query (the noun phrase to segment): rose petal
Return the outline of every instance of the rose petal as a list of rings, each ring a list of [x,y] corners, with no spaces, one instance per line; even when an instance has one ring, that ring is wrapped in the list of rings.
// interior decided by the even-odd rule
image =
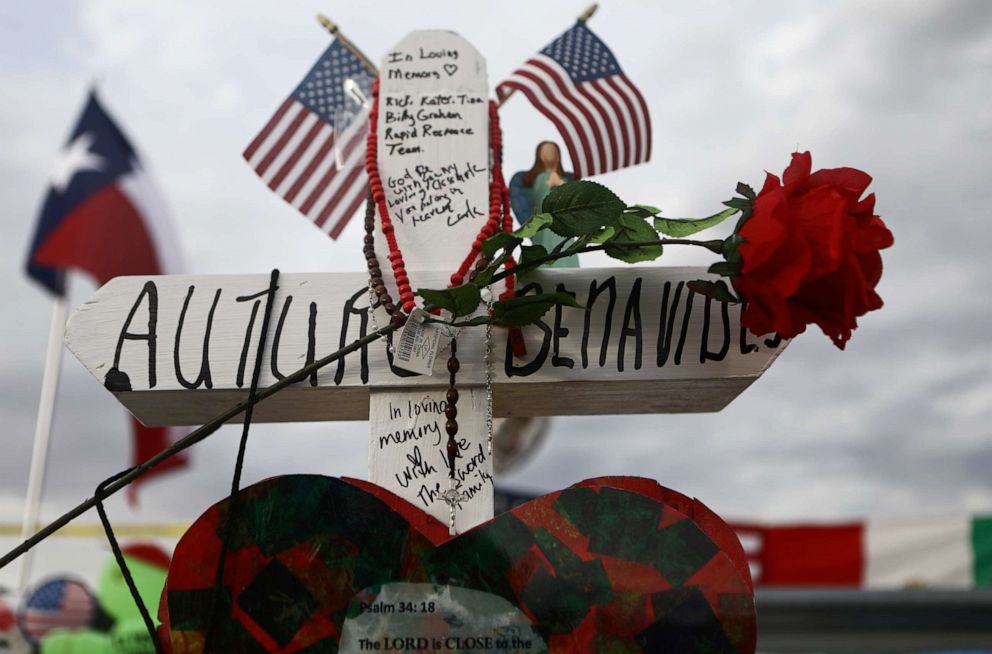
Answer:
[[[812,162],[810,151],[800,153],[793,153],[790,164],[785,170],[783,174],[784,189],[787,194],[791,195],[805,183],[810,176]]]
[[[859,202],[852,211],[852,213],[870,215],[874,214],[874,207],[876,198],[874,193],[871,193]]]
[[[758,198],[781,187],[781,183],[778,177],[766,171],[766,178],[763,186],[758,196]]]
[[[742,269],[748,271],[764,264],[789,238],[788,229],[789,218],[785,196],[779,190],[764,194],[755,201],[751,218],[745,222],[739,233],[743,240],[739,248],[743,260]]]
[[[790,204],[790,212],[812,254],[812,268],[809,274],[809,279],[815,279],[836,270],[842,258],[846,256],[848,217],[844,197],[832,187],[821,187],[795,199]]]
[[[882,259],[878,252],[873,251],[863,254],[858,254],[857,256],[862,273],[866,283],[871,289],[875,288],[879,282],[882,274]]]
[[[733,284],[747,304],[741,318],[742,324],[755,333],[776,332],[787,339],[802,333],[809,324],[816,324],[843,350],[857,324],[858,317],[881,306],[883,302],[874,290],[883,273],[879,250],[891,246],[893,238],[885,223],[875,214],[875,194],[860,198],[871,182],[871,176],[855,168],[835,168],[812,173],[810,152],[794,153],[781,181],[773,175],[767,174],[764,188],[752,206],[753,214],[740,228],[741,273],[733,279]]]
[[[832,185],[840,187],[847,192],[853,201],[857,201],[871,183],[872,177],[863,171],[848,167],[829,169],[822,169],[810,174],[804,185],[804,191],[820,186]]]

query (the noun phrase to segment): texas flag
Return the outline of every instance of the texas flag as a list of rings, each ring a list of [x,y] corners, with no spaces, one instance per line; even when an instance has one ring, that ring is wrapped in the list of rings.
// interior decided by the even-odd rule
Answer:
[[[56,295],[64,295],[66,270],[73,268],[87,272],[101,285],[116,276],[170,274],[182,271],[177,239],[163,203],[127,138],[102,107],[95,93],[91,91],[81,115],[51,173],[50,184],[27,259],[27,274]],[[138,464],[170,445],[178,433],[171,428],[148,428],[133,420],[133,464]],[[153,474],[187,464],[183,454],[168,460],[153,470]]]

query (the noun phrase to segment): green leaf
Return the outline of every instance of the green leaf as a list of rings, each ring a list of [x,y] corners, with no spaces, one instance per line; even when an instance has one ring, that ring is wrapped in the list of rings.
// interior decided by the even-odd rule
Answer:
[[[512,233],[515,236],[522,238],[533,238],[537,233],[551,224],[553,220],[553,216],[549,213],[540,213],[533,216],[517,230]]]
[[[736,225],[734,230],[735,234],[738,234],[745,223],[751,218],[753,211],[753,203],[749,203],[741,209],[741,215]]]
[[[687,283],[688,288],[694,292],[721,302],[734,303],[739,303],[740,299],[732,293],[724,281],[692,280]]]
[[[559,236],[581,236],[593,233],[617,218],[623,213],[626,205],[616,194],[600,184],[583,179],[553,188],[543,202],[542,211],[550,214],[554,217],[550,227]]]
[[[592,238],[593,234],[587,234],[574,239],[576,240],[570,242],[566,251],[569,254],[574,254],[586,247],[590,242]]]
[[[606,226],[603,230],[589,239],[590,244],[601,244],[606,242],[616,234],[616,228],[612,226]]]
[[[739,181],[736,187],[736,192],[740,195],[752,201],[756,199],[756,194],[753,188],[749,185]]]
[[[548,310],[557,305],[584,308],[576,302],[575,298],[570,293],[558,292],[519,296],[496,302],[493,306],[493,316],[496,324],[507,326],[524,326],[538,321]]]
[[[534,260],[548,255],[547,249],[541,245],[533,245],[529,246],[523,246],[521,249],[518,265],[522,266],[527,263]],[[533,268],[523,269],[518,273],[518,277],[523,278],[535,271],[537,267]]]
[[[651,218],[661,213],[661,210],[655,207],[648,205],[637,204],[627,208],[624,212],[636,215],[643,218]]]
[[[482,251],[488,257],[493,257],[496,252],[501,249],[511,250],[522,242],[522,238],[518,237],[511,233],[502,232],[498,232],[485,240],[482,245]]]
[[[484,270],[480,272],[472,282],[476,287],[480,288],[487,286],[491,283],[492,278],[499,270],[509,256],[509,251],[505,250],[500,255],[490,262],[490,263]]]
[[[739,197],[735,197],[721,203],[728,207],[738,209],[742,209],[751,205],[751,201],[744,198]]]
[[[722,252],[719,253],[729,262],[739,264],[741,261],[741,256],[739,252],[739,246],[744,242],[740,235],[735,233],[723,241]]]
[[[662,244],[655,245],[631,247],[609,247],[614,244],[619,245],[626,243],[650,241],[658,241],[658,235],[650,225],[644,219],[632,214],[623,214],[614,221],[612,225],[615,231],[614,235],[606,244],[605,253],[611,257],[629,263],[654,260],[661,256],[663,249]]]
[[[720,261],[711,265],[708,269],[708,273],[731,277],[739,275],[741,272],[741,262]]]
[[[480,291],[477,286],[470,284],[464,285],[442,290],[421,289],[416,292],[429,303],[449,311],[454,317],[458,317],[471,314],[479,305],[481,301]]]
[[[715,226],[737,213],[738,208],[731,207],[726,210],[708,217],[699,219],[672,219],[660,217],[655,219],[654,224],[658,231],[670,236],[678,238],[685,237]]]

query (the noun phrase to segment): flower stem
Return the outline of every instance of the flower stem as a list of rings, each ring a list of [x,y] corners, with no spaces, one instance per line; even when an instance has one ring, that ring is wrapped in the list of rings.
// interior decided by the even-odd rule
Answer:
[[[494,283],[503,279],[510,275],[535,268],[546,263],[577,254],[616,248],[617,249],[644,247],[660,245],[690,245],[703,247],[713,252],[712,247],[705,241],[698,241],[690,239],[661,239],[657,240],[620,243],[612,243],[592,245],[573,250],[566,249],[560,252],[536,258],[520,264],[509,270],[504,270],[494,275],[489,283]]]

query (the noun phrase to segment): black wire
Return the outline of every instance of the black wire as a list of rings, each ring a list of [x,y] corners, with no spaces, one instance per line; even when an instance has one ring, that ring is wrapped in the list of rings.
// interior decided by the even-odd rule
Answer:
[[[97,500],[96,508],[117,564],[144,623],[157,654],[164,654],[164,650],[159,638],[154,622],[132,576],[104,507],[102,500]],[[95,496],[100,498],[106,486],[129,473],[131,469],[118,473],[103,481],[96,487]]]
[[[107,486],[102,492],[84,500],[39,530],[33,535],[0,557],[1,570],[48,538],[97,504],[126,487],[138,477],[179,453],[204,440],[247,409],[247,402],[239,402],[223,411],[208,422],[144,462],[120,473],[118,479]],[[260,401],[272,396],[290,386],[305,380],[328,365],[367,346],[380,338],[390,335],[402,327],[404,321],[391,321],[390,323],[311,363],[293,372],[259,392],[256,399]]]
[[[263,354],[269,327],[275,293],[278,288],[279,269],[272,269],[263,319],[243,423],[243,428],[234,470],[228,504],[228,508],[215,576],[214,591],[207,633],[204,646],[204,654],[211,654],[223,593],[223,579],[228,549],[236,519],[237,505],[248,437],[256,401],[263,360]]]

